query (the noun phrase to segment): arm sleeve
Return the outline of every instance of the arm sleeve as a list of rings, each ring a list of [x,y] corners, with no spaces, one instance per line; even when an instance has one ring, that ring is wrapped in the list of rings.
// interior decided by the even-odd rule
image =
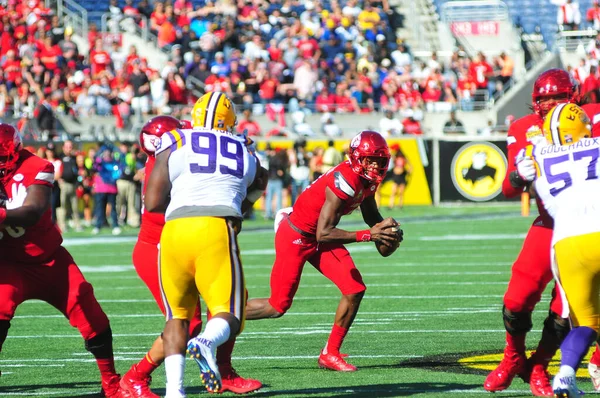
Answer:
[[[522,193],[523,189],[522,187],[516,188],[511,184],[510,179],[510,174],[516,170],[515,159],[521,149],[522,149],[514,135],[514,131],[510,128],[507,137],[507,172],[502,185],[502,192],[506,198],[512,198]]]
[[[51,163],[46,163],[43,167],[39,169],[32,182],[32,185],[43,185],[47,186],[52,187],[54,182],[54,167]]]

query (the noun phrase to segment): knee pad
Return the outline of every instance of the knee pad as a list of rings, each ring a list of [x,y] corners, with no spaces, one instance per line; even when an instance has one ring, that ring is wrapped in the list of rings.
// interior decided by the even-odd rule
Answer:
[[[548,316],[544,322],[543,334],[548,334],[556,339],[559,344],[565,339],[570,330],[570,324],[568,319],[562,318],[556,314],[550,311]]]
[[[6,339],[10,325],[10,321],[6,320],[0,320],[0,352],[2,351],[2,347],[4,342]]]
[[[532,326],[532,316],[531,312],[510,312],[504,305],[503,310],[503,317],[505,328],[508,333],[512,335],[520,335],[525,334],[531,330]]]
[[[112,332],[110,326],[106,330],[89,339],[85,340],[85,346],[86,350],[93,354],[97,358],[110,358],[113,356],[112,339]]]

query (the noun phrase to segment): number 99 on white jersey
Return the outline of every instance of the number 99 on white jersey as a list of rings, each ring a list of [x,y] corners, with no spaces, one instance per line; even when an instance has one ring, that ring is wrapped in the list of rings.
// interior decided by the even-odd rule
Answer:
[[[589,233],[600,232],[600,165],[598,161],[600,157],[600,139],[584,138],[573,144],[560,146],[556,145],[536,146],[529,150],[536,163],[538,174],[535,184],[536,191],[549,213],[554,219],[554,227],[553,244],[565,238]]]
[[[194,216],[231,216],[241,218],[241,205],[247,193],[247,189],[255,178],[258,162],[255,156],[248,151],[245,138],[217,130],[195,129],[173,130],[161,136],[161,144],[156,155],[170,147],[171,151],[169,161],[169,177],[172,185],[170,202],[166,212],[167,222],[174,214]]]

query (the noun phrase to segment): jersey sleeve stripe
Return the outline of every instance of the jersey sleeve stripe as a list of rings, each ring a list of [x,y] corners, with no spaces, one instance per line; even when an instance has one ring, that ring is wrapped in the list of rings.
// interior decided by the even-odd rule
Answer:
[[[54,175],[53,173],[45,172],[39,172],[34,179],[44,181],[49,183],[52,184],[54,183]]]
[[[185,134],[182,133],[178,130],[173,130],[170,132],[174,140],[174,144],[172,145],[176,148],[173,149],[178,149],[182,147],[186,143]]]
[[[355,191],[352,187],[346,180],[342,174],[338,171],[336,171],[334,175],[334,179],[336,188],[343,192],[350,197],[352,197],[355,195]]]

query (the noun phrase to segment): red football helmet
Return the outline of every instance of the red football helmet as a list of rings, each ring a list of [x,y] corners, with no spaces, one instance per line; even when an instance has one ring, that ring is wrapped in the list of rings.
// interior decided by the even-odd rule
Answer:
[[[19,157],[19,152],[22,148],[22,143],[21,138],[17,130],[14,126],[0,122],[0,179],[4,180],[11,175],[15,168]]]
[[[154,156],[158,142],[158,139],[165,133],[175,129],[188,128],[186,124],[172,116],[162,115],[161,116],[157,116],[149,120],[143,127],[140,134],[140,146],[145,153],[150,156]]]
[[[362,177],[372,182],[381,183],[387,172],[390,159],[390,152],[386,140],[378,132],[366,130],[361,132],[352,139],[349,150],[349,157],[352,169],[356,173]]]
[[[546,71],[539,75],[534,84],[532,94],[532,104],[534,112],[543,118],[553,107],[560,103],[571,102],[576,99],[577,91],[577,84],[569,72],[562,69],[554,68]],[[541,100],[547,100],[543,103],[540,103]]]

